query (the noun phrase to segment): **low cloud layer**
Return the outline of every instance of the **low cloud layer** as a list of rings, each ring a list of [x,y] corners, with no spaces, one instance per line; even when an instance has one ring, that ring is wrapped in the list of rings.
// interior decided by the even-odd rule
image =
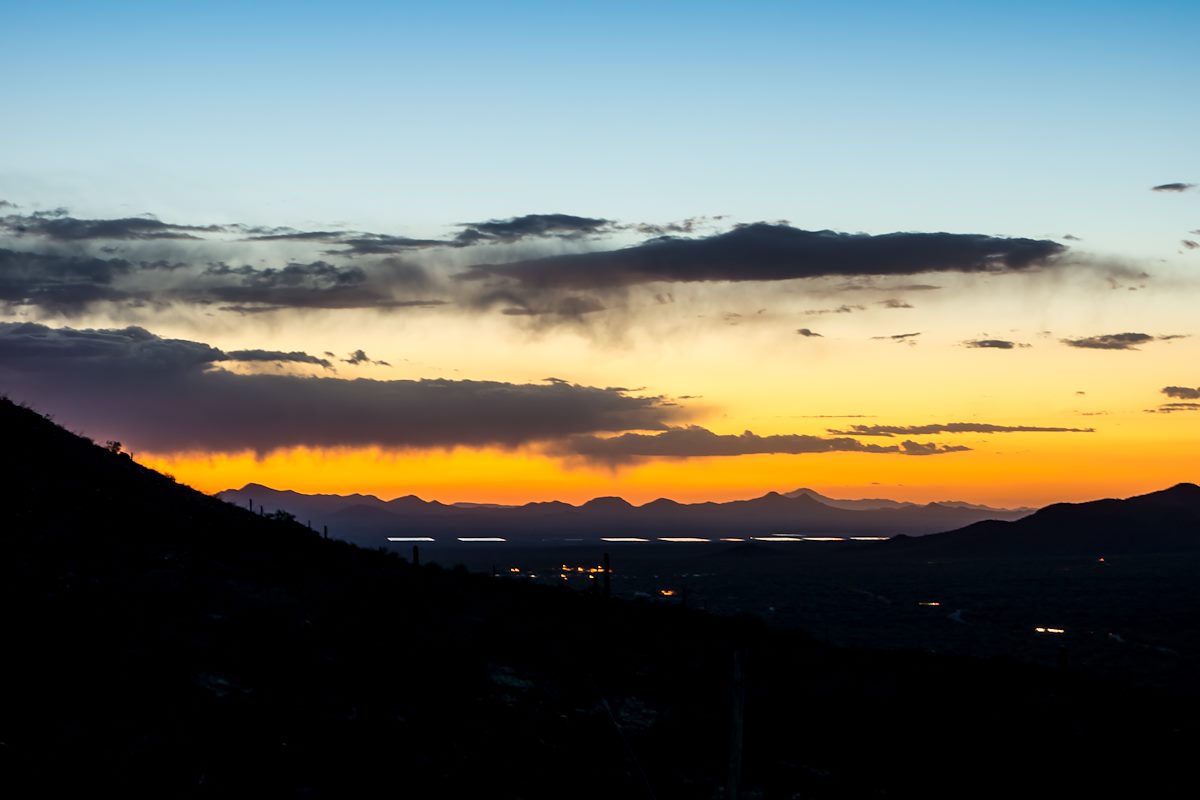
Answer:
[[[906,426],[872,425],[854,425],[844,430],[829,430],[830,434],[850,436],[876,436],[889,437],[901,435],[919,435],[971,433],[980,434],[1007,433],[1094,433],[1094,428],[1083,428],[998,425],[994,424],[953,422],[946,423]]]
[[[1183,192],[1194,188],[1197,184],[1180,182],[1173,182],[1154,186],[1150,190],[1157,192]]]
[[[161,338],[139,327],[116,330],[76,330],[25,323],[0,323],[0,383],[11,398],[54,413],[61,422],[101,438],[118,438],[139,449],[157,451],[267,451],[294,446],[336,447],[377,445],[394,448],[448,448],[461,445],[513,447],[580,434],[663,429],[683,415],[682,409],[653,397],[635,397],[620,389],[602,389],[563,383],[515,384],[492,381],[410,380],[383,381],[267,374],[236,374],[213,367],[225,360],[256,360],[267,351],[244,350],[227,353],[200,342]],[[276,360],[305,360],[308,354],[270,354]]]
[[[611,251],[569,254],[509,263],[475,265],[475,272],[507,277],[530,289],[604,289],[654,282],[773,281],[832,276],[890,276],[942,271],[969,273],[1025,271],[1044,266],[1067,249],[1054,241],[944,233],[899,233],[872,235],[803,230],[780,224],[756,223],[704,238],[660,237],[635,246]]]
[[[730,456],[757,454],[805,454],[839,452],[852,452],[914,456],[937,455],[970,450],[964,446],[951,446],[905,440],[897,445],[880,445],[860,442],[849,437],[827,437],[793,434],[760,436],[748,431],[738,435],[721,435],[699,426],[687,426],[653,434],[629,433],[608,437],[588,435],[573,436],[554,448],[555,454],[579,457],[591,461],[613,464],[648,458],[680,458]]]

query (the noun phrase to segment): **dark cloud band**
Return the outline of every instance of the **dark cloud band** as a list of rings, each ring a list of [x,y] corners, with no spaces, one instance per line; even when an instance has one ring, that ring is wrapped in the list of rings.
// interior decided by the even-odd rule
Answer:
[[[383,446],[395,448],[447,448],[461,445],[513,447],[580,434],[662,429],[682,415],[682,410],[657,398],[632,396],[622,390],[593,388],[565,383],[517,384],[488,381],[414,380],[375,381],[289,375],[235,374],[212,367],[231,356],[204,343],[161,338],[139,327],[116,330],[56,329],[30,323],[0,323],[0,383],[13,398],[53,412],[64,422],[100,437],[113,436],[144,450],[266,451],[293,446]]]
[[[802,230],[785,225],[754,223],[709,237],[695,239],[663,237],[620,250],[554,256],[505,264],[476,265],[473,270],[513,279],[529,289],[598,289],[654,282],[749,281],[772,281],[831,276],[904,275],[943,271],[970,273],[1020,271],[1046,265],[1067,248],[1053,241],[946,233],[898,233],[874,235]]]

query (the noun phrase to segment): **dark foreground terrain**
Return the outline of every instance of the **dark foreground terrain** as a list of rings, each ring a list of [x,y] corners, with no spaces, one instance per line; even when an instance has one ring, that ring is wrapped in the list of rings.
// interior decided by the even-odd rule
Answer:
[[[1194,796],[1191,757],[1197,745],[1196,706],[1189,696],[1063,666],[1043,667],[1010,660],[838,647],[748,618],[718,617],[679,604],[623,599],[433,566],[414,567],[396,555],[324,540],[287,519],[266,519],[190,490],[54,426],[31,411],[0,402],[0,429],[5,433],[0,614],[5,644],[0,677],[0,791],[11,797],[111,794],[127,797],[599,797],[718,798],[736,772],[742,798]],[[735,653],[744,667],[735,681]]]
[[[1106,556],[1020,556],[931,558],[878,546],[804,542],[736,544],[715,542],[700,544],[637,543],[519,546],[510,544],[423,545],[423,558],[490,574],[493,566],[501,580],[568,585],[587,592],[595,580],[574,572],[563,582],[562,566],[594,566],[610,553],[612,593],[625,598],[643,597],[663,604],[688,606],[726,616],[751,615],[774,627],[795,629],[837,646],[919,651],[1011,660],[1052,667],[1065,663],[1074,670],[1183,695],[1200,693],[1200,552],[1110,554]],[[395,545],[398,552],[411,553],[411,546]]]

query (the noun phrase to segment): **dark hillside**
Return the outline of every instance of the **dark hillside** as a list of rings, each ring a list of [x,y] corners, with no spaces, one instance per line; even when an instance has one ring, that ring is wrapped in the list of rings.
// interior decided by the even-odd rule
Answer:
[[[0,792],[9,797],[492,797],[721,798],[730,770],[733,653],[745,655],[745,703],[741,797],[777,798],[1058,796],[1191,796],[1195,726],[1191,705],[1085,678],[1066,668],[1051,672],[1004,662],[836,649],[746,620],[719,619],[675,606],[620,601],[431,567],[415,568],[394,555],[321,539],[295,522],[265,518],[194,491],[59,428],[36,413],[2,401],[4,526],[0,536],[0,619],[5,641],[0,678]]]
[[[1126,499],[1107,499],[1077,504],[1061,503],[1048,506],[1023,519],[1011,522],[991,520],[976,523],[959,530],[913,539],[905,537],[886,543],[883,547],[942,557],[1033,555],[1065,555],[1099,557],[1119,553],[1168,553],[1200,550],[1200,485],[1182,483],[1167,489]]]

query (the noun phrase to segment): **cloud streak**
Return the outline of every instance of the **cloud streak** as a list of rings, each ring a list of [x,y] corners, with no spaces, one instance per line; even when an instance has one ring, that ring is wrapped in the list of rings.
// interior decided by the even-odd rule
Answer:
[[[333,369],[332,363],[326,359],[298,351],[285,352],[256,349],[250,349],[225,352],[225,360],[247,362],[270,362],[281,363],[285,362],[317,365],[329,370]]]
[[[588,435],[572,436],[552,449],[554,454],[579,457],[591,461],[614,464],[649,458],[725,457],[758,454],[808,454],[838,452],[925,456],[967,451],[968,447],[904,441],[897,445],[882,445],[860,442],[850,437],[829,437],[795,434],[761,436],[748,431],[738,435],[718,434],[699,426],[675,427],[656,434],[628,433],[607,437]]]
[[[890,437],[900,435],[919,435],[971,433],[982,434],[1005,433],[1094,433],[1094,428],[1083,428],[999,425],[995,424],[953,422],[910,426],[868,425],[853,425],[844,430],[829,429],[830,434],[849,436],[875,436]]]
[[[1031,347],[1027,344],[1020,344],[1010,340],[994,339],[976,339],[963,341],[962,346],[974,349],[1001,349],[1008,350],[1020,347]]]

